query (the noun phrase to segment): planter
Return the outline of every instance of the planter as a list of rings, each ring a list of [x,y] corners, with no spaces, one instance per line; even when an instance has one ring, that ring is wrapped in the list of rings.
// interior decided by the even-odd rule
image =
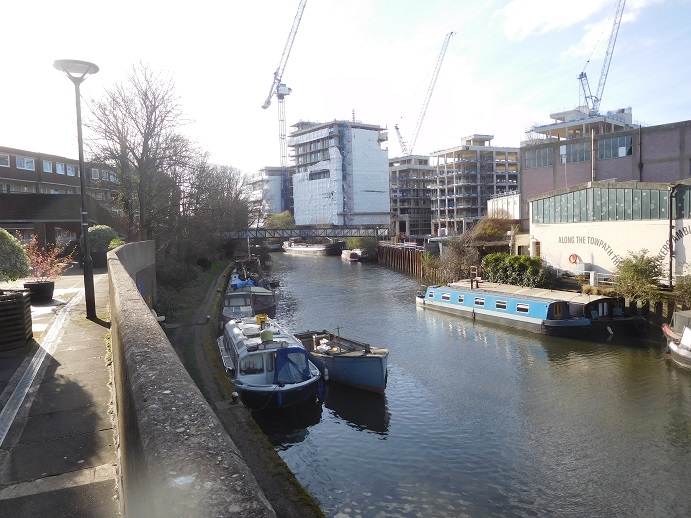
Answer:
[[[92,252],[91,255],[93,263],[94,268],[107,268],[107,251],[99,252]]]
[[[31,302],[29,292],[24,290],[0,290],[0,352],[11,349],[25,346],[29,340],[33,337],[31,311]]]
[[[24,283],[24,288],[30,291],[31,303],[41,303],[50,302],[53,298],[55,282],[53,281],[33,281]]]

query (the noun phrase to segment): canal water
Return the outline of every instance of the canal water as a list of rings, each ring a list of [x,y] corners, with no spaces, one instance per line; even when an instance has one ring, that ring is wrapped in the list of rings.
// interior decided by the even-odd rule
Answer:
[[[671,364],[661,342],[603,345],[518,332],[416,307],[414,298],[419,286],[415,279],[375,264],[348,263],[336,257],[300,257],[274,253],[272,273],[280,282],[276,318],[292,330],[339,329],[343,336],[390,348],[388,385],[384,397],[331,384],[323,404],[275,416],[259,415],[255,418],[288,466],[329,517],[587,516],[610,517],[691,516],[691,373]]]

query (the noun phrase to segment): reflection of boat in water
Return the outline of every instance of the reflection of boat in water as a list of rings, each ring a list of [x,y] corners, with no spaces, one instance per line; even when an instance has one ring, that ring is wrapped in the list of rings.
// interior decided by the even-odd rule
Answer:
[[[390,416],[385,395],[361,390],[338,384],[331,384],[326,388],[324,405],[331,410],[340,418],[347,422],[349,426],[359,430],[367,430],[386,435],[388,431]]]
[[[376,347],[323,330],[321,331],[306,331],[293,334],[308,350],[310,358],[320,370],[326,379],[364,390],[380,393],[384,392],[387,382],[387,366],[389,350],[384,348]]]
[[[675,311],[672,317],[672,321],[671,326],[666,323],[662,325],[662,330],[665,337],[670,355],[673,361],[679,365],[684,367],[691,368],[691,311]]]
[[[255,318],[246,318],[239,320],[232,320],[225,325],[223,335],[216,340],[225,370],[245,405],[254,410],[285,407],[308,401],[314,401],[323,391],[323,382],[319,370],[309,359],[308,354],[302,343],[275,322],[264,315],[259,315]]]
[[[280,444],[284,449],[289,446],[301,442],[306,439],[309,434],[309,427],[316,425],[320,422],[322,414],[322,405],[309,402],[292,407],[286,411],[280,409],[270,412],[254,412],[252,415],[254,420],[261,429],[264,434],[274,446]]]

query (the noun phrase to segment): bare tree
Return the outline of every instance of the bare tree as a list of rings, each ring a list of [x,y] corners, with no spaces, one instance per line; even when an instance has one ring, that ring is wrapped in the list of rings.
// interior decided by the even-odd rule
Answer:
[[[95,136],[90,145],[95,158],[113,168],[117,174],[122,208],[128,225],[128,240],[156,238],[163,224],[162,218],[170,217],[177,209],[174,205],[180,199],[178,179],[181,170],[187,169],[195,154],[193,147],[187,139],[178,132],[184,123],[178,97],[171,79],[152,71],[141,63],[135,66],[126,81],[106,90],[102,99],[94,102],[92,106],[92,118],[85,123]]]

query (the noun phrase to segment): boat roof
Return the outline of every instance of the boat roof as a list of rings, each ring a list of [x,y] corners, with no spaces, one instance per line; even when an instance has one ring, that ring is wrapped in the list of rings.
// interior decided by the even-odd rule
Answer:
[[[610,296],[587,294],[576,292],[558,290],[554,290],[543,288],[534,288],[505,284],[480,281],[479,288],[473,287],[471,291],[469,280],[461,280],[448,284],[448,288],[462,290],[475,293],[483,293],[497,295],[502,294],[536,300],[562,300],[570,303],[585,304],[603,299],[611,299],[614,298]],[[444,285],[437,288],[443,289]]]

